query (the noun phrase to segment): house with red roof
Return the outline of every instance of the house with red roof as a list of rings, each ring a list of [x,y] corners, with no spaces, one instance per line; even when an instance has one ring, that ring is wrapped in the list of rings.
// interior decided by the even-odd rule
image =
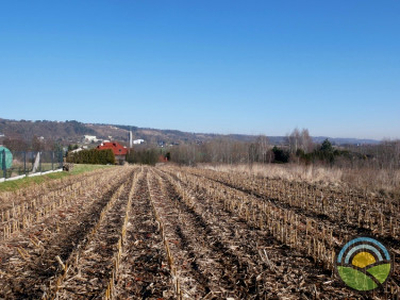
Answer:
[[[125,161],[126,154],[128,153],[128,149],[120,144],[116,142],[105,142],[98,146],[97,145],[97,149],[101,150],[110,149],[112,150],[115,156],[115,158],[116,162],[120,162],[121,164],[124,160]]]

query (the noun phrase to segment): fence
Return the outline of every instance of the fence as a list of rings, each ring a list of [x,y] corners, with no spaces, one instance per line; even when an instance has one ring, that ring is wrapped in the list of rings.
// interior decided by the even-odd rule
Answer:
[[[3,150],[0,150],[0,168],[1,172],[0,177],[3,181],[12,178],[18,177],[29,176],[33,174],[39,174],[43,172],[60,169],[63,165],[63,155],[62,151],[43,151],[39,152],[27,151],[13,151],[11,152],[3,148]]]

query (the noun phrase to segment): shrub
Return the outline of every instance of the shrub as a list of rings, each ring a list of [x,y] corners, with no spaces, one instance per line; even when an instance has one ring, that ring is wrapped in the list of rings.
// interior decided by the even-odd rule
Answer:
[[[281,149],[275,146],[274,146],[272,150],[272,151],[274,155],[274,162],[279,163],[287,163],[289,160],[290,155],[288,151]]]

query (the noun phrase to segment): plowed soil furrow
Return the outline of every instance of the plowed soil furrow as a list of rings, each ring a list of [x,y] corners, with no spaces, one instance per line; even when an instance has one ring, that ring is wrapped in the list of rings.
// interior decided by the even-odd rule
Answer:
[[[306,217],[306,218],[314,220],[314,222],[320,225],[323,225],[328,228],[338,228],[333,232],[333,236],[340,240],[347,240],[350,236],[373,235],[373,231],[369,229],[363,228],[344,222],[343,223],[331,217],[322,216],[311,211],[296,206],[292,206],[288,203],[282,202],[277,199],[268,198],[246,189],[232,185],[223,181],[217,180],[207,177],[201,177],[195,174],[187,175],[205,179],[212,183],[213,188],[218,188],[218,184],[223,189],[230,190],[234,190],[243,195],[242,198],[261,203],[267,202],[283,210],[292,211],[297,215]],[[386,245],[391,247],[396,253],[400,253],[400,241],[392,237],[383,237],[377,234],[379,237]],[[337,245],[335,249],[338,250],[339,246]]]
[[[340,250],[340,245],[347,241],[352,237],[361,236],[373,236],[374,232],[368,229],[359,227],[355,225],[349,224],[343,220],[343,223],[334,219],[341,218],[339,217],[324,217],[311,211],[298,207],[293,207],[287,203],[281,202],[277,199],[267,198],[252,191],[249,191],[240,187],[233,186],[225,182],[223,182],[206,177],[205,179],[210,181],[214,188],[218,189],[218,185],[222,188],[220,189],[235,190],[243,194],[243,198],[252,201],[268,202],[277,207],[283,210],[292,211],[300,217],[304,217],[309,220],[313,220],[314,224],[318,224],[318,227],[333,228],[332,236],[342,243],[336,243],[333,248],[337,252]],[[384,244],[389,247],[389,250],[394,254],[400,255],[400,241],[397,239],[390,236],[381,236],[375,232],[375,233]],[[400,271],[398,268],[394,270],[392,278],[390,279],[396,286],[400,286]],[[329,235],[324,235],[319,232],[320,238],[330,239]],[[204,188],[204,186],[196,188]],[[198,177],[198,175],[192,175]]]
[[[11,208],[16,205],[27,202],[32,201],[33,199],[42,197],[47,195],[53,192],[58,192],[61,190],[66,190],[72,186],[77,182],[77,179],[82,180],[90,180],[90,178],[99,175],[103,170],[96,170],[91,172],[74,177],[70,178],[63,178],[53,181],[41,186],[35,186],[18,190],[14,192],[4,192],[0,194],[0,211],[4,211]],[[8,200],[12,194],[12,202]]]
[[[299,214],[322,221],[328,221],[332,224],[336,224],[340,223],[343,228],[349,231],[355,232],[354,235],[372,235],[374,234],[380,236],[380,239],[389,245],[395,246],[396,245],[400,245],[400,238],[393,238],[392,236],[385,234],[384,235],[380,234],[378,226],[372,229],[364,227],[357,225],[357,221],[353,222],[349,222],[348,217],[344,214],[329,214],[321,213],[317,212],[310,207],[300,207],[295,205],[291,205],[288,201],[276,198],[269,198],[253,190],[245,188],[241,186],[232,185],[224,181],[218,180],[214,180],[228,187],[233,188],[258,198],[263,201],[268,201],[284,209],[289,209]],[[390,214],[384,216],[388,224],[390,219]],[[357,210],[362,209],[365,213],[365,207],[361,207]],[[349,208],[351,214],[355,211]]]
[[[191,267],[197,267],[201,268],[202,278],[206,280],[206,286],[209,290],[209,296],[219,298],[239,297],[241,299],[253,299],[265,295],[261,282],[256,280],[257,276],[262,272],[256,268],[259,268],[259,261],[252,261],[240,253],[230,239],[225,239],[228,229],[217,226],[218,220],[210,215],[208,211],[200,211],[188,205],[184,201],[173,185],[163,176],[163,182],[168,192],[168,198],[176,204],[165,203],[166,206],[171,207],[171,205],[177,206],[180,212],[179,220],[182,220],[182,226],[176,226],[177,233],[183,236],[184,245],[187,240],[190,246],[188,248],[190,252],[194,257],[194,263]],[[204,297],[204,294],[197,294],[196,299]],[[172,218],[169,220],[175,220],[178,218]]]
[[[0,239],[6,240],[13,237],[22,230],[28,229],[36,224],[43,223],[45,219],[54,214],[59,207],[66,207],[74,204],[75,200],[84,197],[87,192],[91,192],[95,189],[94,185],[99,184],[104,185],[118,173],[114,170],[105,176],[101,174],[96,174],[96,176],[90,176],[81,180],[77,178],[75,183],[68,185],[66,189],[62,189],[58,191],[52,191],[40,198],[37,198],[19,205],[15,205],[14,208],[2,213],[3,217],[7,218],[8,221],[0,222],[0,232],[4,232],[2,236],[0,234]]]
[[[133,175],[127,177],[121,189],[119,194],[102,217],[95,231],[90,238],[89,242],[79,250],[73,265],[68,272],[56,295],[57,299],[71,299],[75,298],[90,299],[102,299],[105,293],[114,265],[113,257],[118,250],[118,241],[121,234],[125,211],[133,181]]]
[[[196,232],[189,222],[188,217],[180,208],[178,203],[175,198],[171,198],[171,194],[164,189],[164,183],[159,181],[157,177],[152,171],[149,181],[152,192],[152,200],[165,227],[165,236],[169,244],[177,271],[177,275],[182,293],[183,299],[198,299],[203,297],[211,292],[210,282],[214,278],[203,271],[213,269],[215,270],[222,268],[212,257],[211,249],[207,249],[199,242],[200,238],[198,237]],[[220,293],[220,289],[214,291]]]
[[[330,191],[330,194],[325,196],[326,200],[313,203],[319,205],[306,205],[303,203],[310,203],[315,196],[310,193],[308,198],[303,190],[300,195],[292,190],[279,193],[280,197],[268,197],[260,193],[257,188],[249,185],[247,181],[232,183],[228,175],[223,173],[213,174],[209,172],[201,173],[197,170],[189,169],[189,173],[195,176],[202,177],[206,176],[209,179],[224,185],[238,190],[256,197],[264,201],[268,201],[279,207],[295,211],[309,217],[341,224],[352,230],[358,231],[358,234],[371,235],[377,235],[388,244],[400,244],[400,240],[399,236],[394,236],[389,232],[382,233],[380,221],[375,220],[375,225],[371,227],[370,221],[361,219],[357,216],[367,216],[371,210],[380,215],[379,219],[384,218],[384,224],[386,224],[386,228],[390,228],[389,223],[398,224],[400,219],[398,214],[400,207],[399,202],[392,199],[384,201],[380,198],[370,199],[363,199],[358,195],[346,195],[342,193]],[[291,203],[288,194],[292,197],[298,197],[305,198],[303,202],[297,205]],[[263,184],[256,181],[255,180],[255,186],[259,186]],[[331,211],[328,214],[325,210]],[[289,182],[286,186],[290,187]]]
[[[114,290],[115,299],[176,299],[171,275],[171,271],[168,266],[166,253],[160,231],[160,226],[157,222],[151,208],[149,191],[146,179],[147,168],[145,172],[138,180],[137,187],[134,193],[133,198],[130,217],[128,221],[126,237],[123,246],[122,256],[119,268],[117,274],[117,278]]]
[[[259,265],[254,269],[264,266],[258,271],[255,270],[250,273],[257,274],[263,274],[258,279],[263,278],[266,282],[257,282],[260,284],[256,291],[264,290],[264,297],[271,298],[292,297],[297,298],[317,298],[330,299],[335,298],[344,299],[351,296],[362,298],[364,297],[350,291],[338,292],[339,285],[337,281],[333,280],[331,273],[327,271],[302,252],[295,249],[291,249],[285,245],[279,242],[265,231],[255,228],[249,224],[244,219],[225,210],[224,205],[218,201],[214,201],[199,189],[200,188],[192,183],[187,184],[174,177],[174,180],[179,182],[179,184],[189,191],[197,191],[194,206],[197,216],[207,215],[207,220],[215,224],[213,229],[220,232],[219,236],[222,240],[226,239],[226,243],[231,243],[232,247],[236,253],[237,257],[250,260],[254,266]],[[368,299],[369,295],[364,298]]]
[[[214,179],[218,178],[231,184],[238,185],[245,189],[257,192],[264,187],[269,187],[270,189],[279,190],[281,194],[291,194],[300,197],[304,195],[317,194],[323,193],[324,198],[331,198],[340,199],[342,200],[335,204],[337,208],[345,204],[361,206],[364,204],[370,209],[377,210],[382,210],[385,212],[395,214],[400,211],[400,204],[393,194],[382,194],[368,190],[368,188],[361,189],[357,187],[347,185],[343,183],[332,186],[327,186],[321,182],[311,184],[304,181],[290,181],[286,179],[269,178],[264,176],[258,175],[243,174],[238,172],[220,172],[208,169],[198,169],[187,167],[184,171],[202,176],[206,176]],[[323,206],[318,205],[312,209],[323,209]],[[305,201],[306,204],[310,203],[310,198]],[[283,186],[286,191],[282,191]]]
[[[123,175],[129,174],[125,169],[118,178],[110,179],[113,183],[109,186],[105,185],[97,191],[87,192],[88,197],[83,197],[75,202],[70,208],[62,207],[54,216],[49,218],[42,223],[23,232],[14,239],[3,246],[9,248],[8,258],[2,260],[1,270],[2,274],[2,279],[0,283],[4,288],[0,289],[0,295],[8,299],[17,299],[24,298],[39,299],[44,295],[50,283],[51,278],[60,274],[62,270],[56,258],[58,255],[61,260],[65,262],[76,248],[86,242],[86,238],[97,222],[101,212],[123,181],[126,180]]]

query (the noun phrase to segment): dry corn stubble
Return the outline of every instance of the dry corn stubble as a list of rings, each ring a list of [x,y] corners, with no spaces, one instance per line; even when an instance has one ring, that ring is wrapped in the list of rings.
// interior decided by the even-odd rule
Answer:
[[[107,195],[106,191],[119,184],[121,177],[124,177],[125,171],[118,176],[118,172],[112,172],[103,175],[102,180],[96,180],[97,184],[91,185],[92,189],[71,201],[70,205],[62,206],[50,216],[29,228],[16,233],[14,237],[0,244],[1,249],[6,250],[2,252],[1,269],[5,271],[7,275],[7,280],[0,281],[3,286],[0,293],[5,293],[8,299],[12,294],[16,297],[25,297],[22,295],[30,295],[30,297],[37,297],[34,295],[43,295],[47,284],[53,274],[59,274],[63,277],[63,269],[57,267],[58,263],[56,257],[59,256],[63,262],[70,255],[70,251],[78,246],[80,240],[84,240],[86,231],[88,231],[96,216],[96,211],[98,211],[104,201],[101,195]],[[24,245],[22,246],[30,255],[32,259],[28,262],[20,260],[15,247],[19,245]]]
[[[334,251],[350,236],[367,230],[374,236],[381,237],[393,253],[400,254],[398,243],[398,203],[392,198],[381,197],[358,189],[339,190],[333,187],[288,180],[279,180],[256,176],[168,166],[161,169],[146,167],[123,168],[114,173],[100,172],[90,178],[81,177],[80,182],[67,181],[51,191],[34,189],[35,203],[27,201],[22,194],[1,216],[9,231],[0,244],[2,250],[0,276],[3,281],[2,297],[11,299],[30,294],[38,297],[68,299],[99,297],[109,299],[134,298],[194,299],[231,298],[285,298],[322,299],[359,297],[354,292],[344,289],[332,275]],[[383,290],[371,295],[378,299],[393,298],[398,292],[399,275],[397,269]],[[36,218],[22,218],[31,214]],[[137,175],[129,177],[130,171]]]
[[[280,206],[279,199],[275,199],[272,203],[267,203],[267,211],[265,211],[266,223],[266,228],[281,242],[295,248],[304,249],[303,252],[312,257],[314,261],[323,263],[325,269],[332,270],[335,248],[344,241],[348,239],[350,235],[358,234],[364,230],[353,227],[327,221],[316,216],[309,216],[303,214],[301,210],[294,210],[296,218],[292,219],[293,214],[288,213],[292,207]],[[258,199],[250,194],[244,193],[240,184],[237,190],[235,186],[230,184],[224,185],[223,178],[218,178],[219,173],[213,172],[214,177],[207,183],[204,177],[210,177],[201,170],[186,168],[184,173],[179,169],[173,170],[178,174],[181,179],[190,178],[194,186],[209,186],[204,190],[209,196],[224,202],[224,207],[256,227],[261,228],[262,221],[260,216],[257,224],[254,219],[258,212],[266,207],[257,206]],[[395,273],[390,288],[397,292],[399,282],[397,273]],[[398,243],[392,242],[391,237],[385,240],[391,246],[393,251],[397,251]],[[279,196],[279,190],[272,190],[275,197]],[[188,172],[197,174],[197,176],[188,176]],[[195,181],[199,179],[204,180],[200,184]],[[381,225],[380,229],[382,234],[384,226]],[[304,233],[304,225],[306,225],[305,235]],[[243,177],[238,175],[239,178]]]

